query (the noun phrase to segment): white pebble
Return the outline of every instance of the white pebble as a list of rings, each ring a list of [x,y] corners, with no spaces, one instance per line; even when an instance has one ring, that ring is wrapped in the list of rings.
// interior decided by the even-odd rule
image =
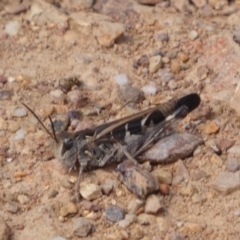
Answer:
[[[26,134],[26,130],[24,129],[19,129],[16,133],[14,137],[14,141],[18,141],[23,139],[24,138]]]
[[[126,74],[120,74],[116,76],[115,75],[116,82],[120,85],[124,85],[128,83],[128,78]]]
[[[184,224],[184,223],[180,221],[178,222],[177,223],[177,227],[179,228],[183,226]]]
[[[60,89],[57,89],[52,91],[51,90],[50,94],[52,97],[56,97],[56,98],[60,97],[63,93]]]
[[[27,116],[27,111],[23,108],[18,108],[14,110],[13,115],[15,117],[23,117]]]
[[[14,77],[10,76],[8,78],[8,82],[11,82],[9,83],[16,81],[16,79]]]
[[[21,195],[18,195],[17,199],[20,204],[27,204],[30,200],[28,196],[24,194],[19,194]]]
[[[120,220],[119,223],[118,221],[119,227],[124,228],[128,227],[131,223],[129,220],[123,219],[124,220]]]
[[[43,10],[40,6],[36,4],[32,4],[30,11],[29,18],[30,19],[31,19],[35,16],[40,15],[43,11]]]
[[[5,30],[8,35],[13,36],[17,34],[21,26],[19,22],[17,21],[12,21],[10,22],[5,26]]]
[[[156,87],[152,86],[144,86],[142,89],[143,92],[146,93],[155,95],[157,91]]]
[[[5,160],[9,163],[11,163],[13,160],[13,158],[8,158]]]
[[[235,216],[238,217],[240,216],[240,210],[235,210],[234,213]]]
[[[60,236],[57,236],[52,239],[53,240],[65,240],[67,239]]]
[[[199,36],[197,31],[193,30],[189,33],[189,35],[188,36],[190,40],[196,40],[198,37]]]

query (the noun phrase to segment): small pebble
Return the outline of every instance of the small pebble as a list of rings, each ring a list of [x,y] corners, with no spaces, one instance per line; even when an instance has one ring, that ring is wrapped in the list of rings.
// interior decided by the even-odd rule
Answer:
[[[44,10],[39,6],[41,5],[33,4],[31,7],[29,14],[29,18],[31,19],[35,16],[37,16],[41,14]]]
[[[205,127],[205,132],[208,134],[213,134],[218,132],[220,128],[219,124],[215,121],[211,121],[207,123]]]
[[[54,198],[58,195],[58,191],[54,189],[50,191],[48,195],[48,198]]]
[[[224,139],[220,139],[216,140],[216,144],[219,149],[223,152],[226,151],[233,146],[235,142],[234,140],[226,139],[222,138]]]
[[[144,98],[143,93],[142,91],[141,91],[137,88],[130,86],[132,85],[126,84],[125,85],[121,85],[118,87],[118,91],[119,99],[124,103],[129,102],[127,101],[131,100],[131,103],[137,103],[142,102]]]
[[[181,66],[178,60],[172,60],[171,63],[171,72],[174,74],[176,74],[180,72],[181,68]]]
[[[210,160],[210,161],[212,164],[217,166],[220,167],[223,165],[223,159],[222,161],[221,157],[214,153],[211,157]]]
[[[144,235],[143,228],[141,226],[137,225],[135,227],[130,229],[130,235],[132,240],[139,240],[143,239]]]
[[[182,231],[185,232],[185,231],[188,232],[199,233],[203,231],[202,226],[200,224],[194,223],[185,223],[183,227],[182,226]]]
[[[126,74],[120,74],[116,76],[115,77],[116,82],[120,85],[124,85],[129,83],[129,82],[128,78]]]
[[[191,120],[198,120],[198,119],[207,117],[210,113],[210,108],[208,107],[200,107],[202,106],[199,107],[192,112],[189,116],[190,116]]]
[[[14,203],[6,203],[5,207],[6,211],[7,211],[13,214],[15,214],[21,209],[18,207],[19,206]]]
[[[126,214],[125,219],[119,221],[118,223],[120,227],[125,228],[131,225],[132,223],[137,221],[137,216],[134,214]]]
[[[201,194],[194,194],[191,199],[192,199],[193,204],[194,203],[197,203],[202,204],[205,200],[206,202],[206,197]]]
[[[132,224],[131,223],[129,220],[123,219],[124,220],[120,220],[119,223],[118,221],[119,227],[124,228],[128,227]]]
[[[164,64],[168,64],[170,61],[171,60],[167,57],[162,57],[162,61]]]
[[[156,194],[151,194],[147,199],[145,207],[145,213],[150,214],[156,214],[160,211],[164,209],[164,207],[161,202],[158,196],[154,195]]]
[[[171,3],[169,1],[165,1],[161,2],[161,1],[155,6],[162,8],[166,8],[170,7]]]
[[[192,2],[197,8],[201,8],[204,7],[207,3],[207,1],[205,0],[192,0]]]
[[[152,86],[151,86],[147,85],[149,86],[144,86],[141,90],[146,94],[150,94],[155,95],[157,91],[156,87]]]
[[[149,71],[150,73],[154,73],[158,71],[162,65],[162,59],[160,55],[156,55],[158,56],[152,56],[149,60]]]
[[[233,36],[233,40],[237,43],[240,44],[240,31],[239,30],[235,32],[234,32]]]
[[[83,102],[83,95],[82,91],[78,90],[74,90],[67,93],[67,95],[69,100],[73,105],[76,108],[78,108],[82,106]]]
[[[81,202],[82,206],[85,210],[92,211],[96,211],[100,210],[100,207],[99,206],[94,204],[93,202],[86,200],[83,199]]]
[[[184,61],[184,63],[188,61],[189,60],[189,56],[186,54],[182,52],[180,52],[179,51],[178,56],[183,63]]]
[[[240,210],[235,210],[233,214],[235,215],[233,216],[239,217],[240,215]]]
[[[80,193],[83,198],[89,200],[89,201],[94,200],[101,197],[102,195],[101,187],[95,184],[86,182],[82,182],[80,185]]]
[[[169,41],[169,37],[167,32],[165,31],[161,31],[163,32],[158,32],[156,37],[157,39],[158,40],[164,42],[165,40],[165,42]]]
[[[14,133],[16,133],[19,129],[21,126],[18,121],[14,120],[16,121],[12,120],[9,120],[8,123],[9,124],[8,127],[9,132]]]
[[[127,209],[128,209],[128,213],[132,213],[133,214],[137,213],[139,209],[143,207],[144,203],[144,201],[140,199],[136,198],[134,198],[129,201]]]
[[[192,154],[196,147],[202,144],[203,143],[203,139],[199,136],[195,135],[185,132],[180,132],[182,133],[177,133],[171,134],[171,135],[159,140],[155,145],[144,153],[144,156],[152,163],[168,163],[176,161],[176,160],[185,158],[191,154]]]
[[[73,233],[75,236],[82,237],[87,237],[87,236],[95,231],[95,225],[93,221],[92,220],[81,217],[76,219],[75,218],[73,225]]]
[[[134,60],[133,67],[135,68],[139,68],[141,65],[143,68],[147,68],[149,65],[149,59],[146,55],[142,55],[140,58],[135,61]]]
[[[166,57],[167,57],[171,60],[175,59],[178,53],[178,50],[173,49],[171,50],[168,52],[167,51]]]
[[[22,171],[18,171],[14,173],[14,178],[22,178],[28,175],[27,174],[27,173]]]
[[[101,187],[103,194],[108,195],[110,194],[116,184],[117,183],[113,180],[109,179],[107,179],[104,184],[101,185]]]
[[[5,160],[9,163],[11,163],[13,160],[13,158],[8,158]]]
[[[10,100],[13,95],[13,94],[12,90],[1,90],[0,93],[0,100]]]
[[[137,0],[137,2],[141,4],[154,5],[158,3],[160,1],[158,0]]]
[[[61,186],[67,189],[72,189],[73,185],[69,180],[67,177],[65,177],[61,179],[60,182]]]
[[[194,184],[189,183],[187,186],[182,188],[181,190],[181,194],[184,196],[191,196],[195,193],[197,192],[196,186],[195,188],[193,185]]]
[[[223,8],[227,3],[228,5],[227,1],[223,0],[224,1],[218,1],[212,0],[210,1],[209,1],[211,6],[216,10],[220,10],[223,9]]]
[[[164,170],[160,168],[158,168],[153,171],[151,173],[158,182],[158,183],[162,184],[160,183],[171,184],[172,182],[172,173],[168,171]]]
[[[28,196],[24,194],[19,194],[21,195],[18,195],[17,199],[19,202],[19,203],[23,204],[27,204],[30,200]]]
[[[16,141],[18,141],[24,139],[24,138],[26,134],[26,130],[24,129],[19,129],[16,133],[13,140]]]
[[[125,219],[132,223],[137,221],[137,216],[134,214],[126,214]]]
[[[118,165],[116,169],[116,173],[119,180],[132,192],[137,196],[141,198],[143,198],[154,192],[158,190],[158,185],[156,181],[149,171],[143,168],[139,165],[134,164],[131,160],[127,160]]]
[[[236,144],[229,149],[228,150],[227,152],[232,154],[239,155],[240,155],[240,145],[238,144]]]
[[[57,236],[52,239],[53,240],[67,240],[67,239],[60,236]]]
[[[189,177],[189,173],[184,164],[182,160],[178,160],[176,168],[176,172],[173,178],[172,185],[177,185],[183,181],[188,181]]]
[[[161,80],[168,82],[169,81],[173,79],[174,79],[174,74],[172,73],[165,73],[161,76]]]
[[[212,184],[212,188],[217,191],[224,194],[225,195],[229,194],[235,191],[240,189],[240,179],[239,172],[232,173],[230,172],[221,172],[213,182]]]
[[[170,80],[168,83],[168,87],[172,90],[173,90],[177,89],[178,85],[178,83],[174,80]]]
[[[124,219],[125,217],[125,210],[117,206],[110,206],[112,207],[107,207],[105,211],[106,215],[106,219],[111,222],[117,222]]]
[[[54,90],[50,91],[50,95],[53,97],[58,98],[64,93],[59,89]]]
[[[17,80],[15,79],[17,78],[15,78],[11,76],[9,76],[7,80],[8,80],[9,83],[11,83]]]
[[[171,222],[169,218],[165,217],[157,217],[156,220],[158,226],[160,231],[166,233],[169,229],[171,225]]]
[[[156,223],[156,216],[149,214],[143,213],[139,215],[138,214],[137,222],[142,225],[146,226],[148,225],[152,225]]]
[[[23,108],[19,108],[15,109],[13,113],[13,117],[23,117],[27,116],[27,111]]]
[[[193,180],[197,181],[203,178],[207,177],[207,175],[205,171],[201,170],[197,170],[197,171],[193,176]]]
[[[229,158],[231,159],[227,159],[226,164],[226,166],[229,172],[234,172],[238,171],[240,167],[240,163],[237,159],[233,158]]]
[[[193,41],[197,39],[198,37],[199,36],[197,31],[193,30],[189,33],[188,38]]]
[[[10,14],[18,14],[27,10],[29,6],[30,2],[29,4],[28,1],[20,1],[22,2],[17,2],[11,3],[5,6],[5,11]]]
[[[177,227],[179,228],[183,226],[184,224],[184,222],[178,221],[176,224]]]
[[[168,184],[159,184],[159,190],[160,194],[164,196],[169,195],[170,191],[170,188]]]
[[[7,23],[5,27],[5,29],[6,33],[10,36],[14,36],[17,35],[18,32],[21,26],[20,22],[16,21],[12,21],[8,23]]]
[[[125,29],[123,24],[119,22],[101,21],[101,23],[97,29],[96,34],[96,38],[99,44],[104,47],[112,47],[117,39],[122,37],[123,36]]]
[[[80,122],[78,119],[75,119],[71,120],[71,126],[73,130],[77,128],[77,127]]]
[[[0,83],[4,83],[3,84],[7,82],[7,78],[5,76],[1,75],[0,78]]]
[[[78,211],[77,206],[72,202],[68,202],[67,204],[60,208],[60,216],[65,217],[70,214],[76,214]]]

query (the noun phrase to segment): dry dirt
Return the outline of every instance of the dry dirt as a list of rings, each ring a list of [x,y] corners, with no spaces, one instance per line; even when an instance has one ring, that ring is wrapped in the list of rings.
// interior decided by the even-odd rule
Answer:
[[[29,239],[78,239],[73,230],[75,220],[81,216],[92,219],[96,225],[95,231],[83,239],[240,239],[240,188],[239,169],[240,163],[238,103],[239,64],[240,18],[238,1],[228,1],[186,1],[161,1],[156,5],[142,5],[133,0],[110,1],[54,1],[34,0],[25,6],[25,11],[17,13],[22,6],[18,1],[12,2],[0,1],[0,180],[0,216],[4,221],[1,228],[8,226],[10,233],[2,233],[1,238],[14,240]],[[76,213],[63,217],[60,213],[61,207],[74,200],[72,190],[65,186],[76,180],[77,172],[68,173],[54,157],[52,151],[51,139],[29,111],[21,117],[15,112],[16,108],[24,111],[21,101],[30,106],[43,121],[46,126],[50,126],[47,116],[65,114],[71,110],[79,109],[86,115],[81,117],[77,127],[96,125],[128,115],[150,106],[192,92],[198,92],[202,99],[201,109],[190,117],[197,125],[197,131],[203,138],[206,145],[198,147],[193,156],[183,162],[189,174],[189,178],[170,188],[170,195],[160,197],[165,210],[155,214],[144,214],[144,208],[137,213],[136,220],[126,227],[119,226],[118,222],[112,223],[106,220],[105,211],[106,207],[116,205],[128,211],[129,201],[137,198],[119,182],[114,174],[114,167],[99,169],[85,174],[84,181],[102,185],[106,179],[113,179],[117,184],[111,193],[100,197],[92,202],[100,207],[97,212],[87,209],[81,202],[74,205],[77,209]],[[119,110],[133,93],[123,92],[119,95],[119,87],[115,77],[125,73],[132,88],[143,90],[145,99],[137,98],[134,104]],[[62,92],[62,79],[75,76],[83,83],[73,87],[76,91]],[[214,181],[222,172],[238,177],[231,179],[223,179],[226,190],[215,191],[221,187],[218,182],[214,188]],[[153,167],[164,169],[176,176],[177,163]],[[149,66],[156,56],[161,56],[161,66]],[[8,23],[17,22],[9,31]],[[141,223],[141,218],[145,218],[146,224]]]

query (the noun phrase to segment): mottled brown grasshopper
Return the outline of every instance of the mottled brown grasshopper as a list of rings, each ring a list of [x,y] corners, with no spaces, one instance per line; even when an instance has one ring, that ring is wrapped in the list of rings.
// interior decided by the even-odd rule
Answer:
[[[77,163],[79,166],[79,176],[76,185],[76,190],[78,190],[81,177],[84,171],[102,167],[110,163],[119,162],[126,158],[136,162],[135,158],[150,147],[153,144],[160,139],[174,132],[176,129],[180,120],[184,118],[187,114],[199,106],[201,100],[198,94],[192,93],[177,99],[174,99],[150,109],[140,112],[124,118],[103,124],[102,125],[81,131],[75,132],[62,131],[56,134],[53,125],[51,118],[49,117],[52,128],[52,133],[47,129],[35,113],[27,106],[23,104],[38,120],[42,126],[55,142],[55,156],[62,164],[70,169],[76,168]]]

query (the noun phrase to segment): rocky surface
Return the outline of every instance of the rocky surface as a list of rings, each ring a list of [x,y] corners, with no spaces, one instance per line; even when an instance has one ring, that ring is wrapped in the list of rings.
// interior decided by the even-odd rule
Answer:
[[[0,239],[76,239],[80,237],[89,239],[239,239],[240,157],[239,115],[240,83],[239,67],[240,51],[240,1],[192,0],[122,0],[120,4],[113,0],[104,1],[80,0],[37,0],[29,1],[1,0],[0,5],[0,175]],[[145,192],[143,182],[155,187],[140,199],[132,193],[117,178],[113,172],[116,166],[109,166],[85,173],[80,186],[81,199],[79,203],[75,202],[73,190],[78,174],[74,169],[69,173],[54,157],[52,140],[32,115],[21,103],[28,104],[50,130],[49,117],[70,116],[70,132],[120,118],[190,92],[200,93],[202,105],[182,121],[178,130],[197,137],[198,145],[186,138],[189,148],[179,142],[169,145],[180,152],[174,153],[174,163],[163,165],[159,163],[163,158],[167,161],[172,150],[150,149],[141,168],[124,172],[136,174],[128,178],[130,189],[135,186],[136,192]],[[62,120],[57,120],[54,126],[62,126]],[[149,171],[143,179],[139,173]],[[159,159],[151,166],[152,158]],[[129,100],[133,102],[123,108]]]

